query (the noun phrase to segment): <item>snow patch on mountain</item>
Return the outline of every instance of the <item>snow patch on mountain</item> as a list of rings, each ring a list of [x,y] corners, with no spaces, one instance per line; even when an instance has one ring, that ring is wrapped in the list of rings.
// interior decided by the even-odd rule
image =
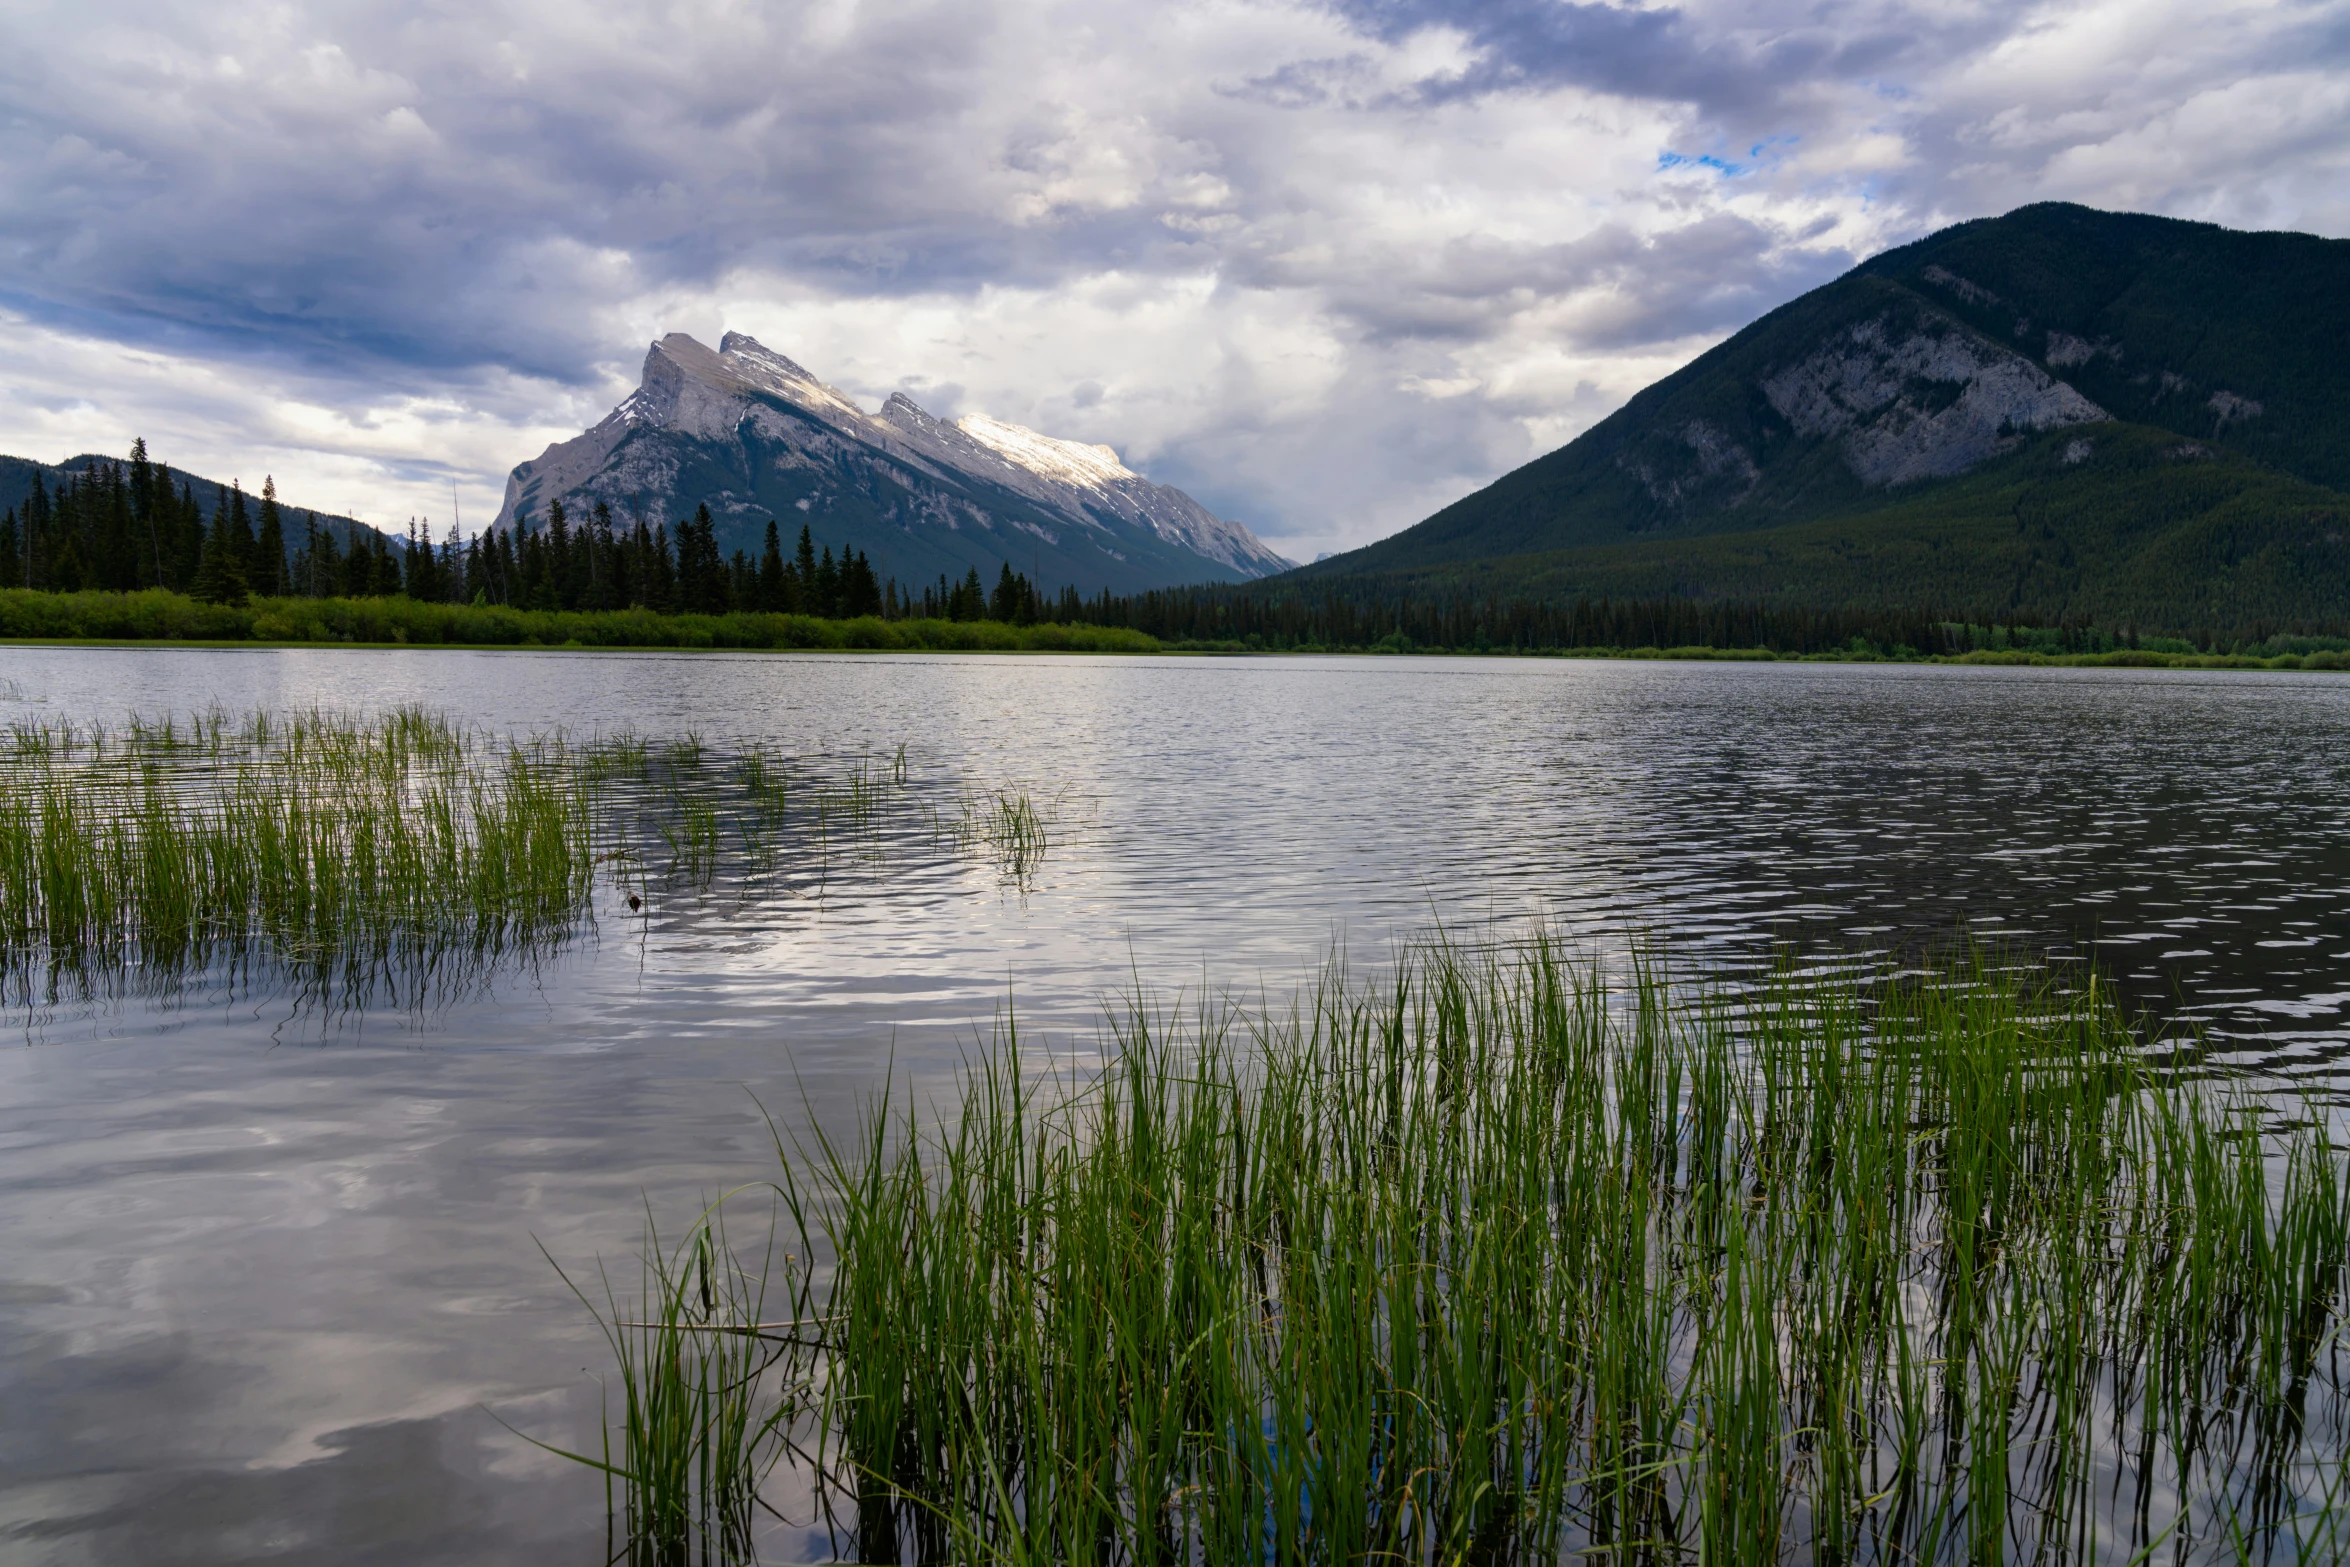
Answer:
[[[1098,489],[1116,481],[1142,477],[1124,466],[1114,449],[1105,444],[1087,444],[1045,436],[1030,429],[979,415],[968,415],[955,421],[956,427],[982,445],[1030,471],[1065,484]]]

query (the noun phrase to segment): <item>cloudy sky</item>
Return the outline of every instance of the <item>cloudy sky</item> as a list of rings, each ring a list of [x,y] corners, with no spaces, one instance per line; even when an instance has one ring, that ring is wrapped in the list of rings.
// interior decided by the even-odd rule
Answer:
[[[1682,5],[1541,0],[535,0],[11,0],[0,41],[0,451],[52,459],[145,436],[162,459],[383,521],[447,516],[453,483],[470,524],[489,519],[510,466],[597,419],[632,386],[649,339],[745,330],[873,405],[899,388],[941,415],[975,411],[1114,447],[1300,558],[1388,533],[1573,434],[1743,322],[1889,244],[2041,198],[2350,235],[2350,0],[1692,0]]]

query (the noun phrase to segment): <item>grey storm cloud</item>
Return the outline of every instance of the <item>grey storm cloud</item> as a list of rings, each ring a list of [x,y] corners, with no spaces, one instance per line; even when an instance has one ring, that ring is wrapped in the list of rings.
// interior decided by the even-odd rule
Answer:
[[[2169,0],[1773,0],[1672,6],[1544,0],[813,0],[771,5],[428,4],[99,3],[12,8],[0,31],[0,443],[180,439],[232,467],[455,479],[486,496],[509,464],[607,405],[656,331],[748,326],[865,396],[897,386],[1114,446],[1298,552],[1387,531],[1583,428],[1658,373],[1870,252],[1948,222],[2050,197],[2337,233],[2350,223],[2339,128],[2350,109],[2350,3],[2169,4]]]

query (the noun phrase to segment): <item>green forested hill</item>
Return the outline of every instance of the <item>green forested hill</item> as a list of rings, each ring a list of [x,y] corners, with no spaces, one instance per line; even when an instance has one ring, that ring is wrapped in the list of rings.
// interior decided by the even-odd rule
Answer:
[[[1350,575],[1327,584],[1441,598],[1464,594],[1547,600],[1685,598],[1846,610],[1915,609],[2178,633],[2337,628],[2350,618],[2350,505],[2340,493],[2280,474],[2209,445],[2146,426],[2106,423],[2046,434],[1989,471],[1917,491],[1892,504],[1770,529],[1532,553]]]
[[[2341,547],[2350,475],[2350,243],[2046,204],[1959,226],[1879,257],[1768,315],[1646,391],[1583,436],[1391,538],[1304,569],[1299,579],[1359,578],[1537,594],[1682,594],[1836,606],[1924,605],[2189,627],[2350,620],[2350,552]]]

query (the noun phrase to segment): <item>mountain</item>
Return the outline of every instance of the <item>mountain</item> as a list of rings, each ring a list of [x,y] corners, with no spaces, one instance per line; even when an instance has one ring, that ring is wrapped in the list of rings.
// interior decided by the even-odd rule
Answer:
[[[769,519],[784,523],[787,543],[805,523],[820,546],[866,551],[878,573],[915,585],[977,568],[989,581],[1006,562],[1051,588],[1125,591],[1183,583],[1249,580],[1290,567],[1239,523],[1219,520],[1181,490],[1155,485],[1126,467],[1110,447],[1060,440],[984,417],[938,420],[900,393],[873,415],[786,357],[730,331],[715,352],[686,334],[670,334],[649,348],[639,388],[595,427],[513,470],[496,527],[561,503],[574,515],[602,500],[620,521],[671,522],[708,503],[723,551],[759,552]]]
[[[2350,358],[2350,242],[2044,204],[1957,226],[1880,256],[1766,316],[1647,390],[1579,438],[1391,538],[1303,569],[1299,577],[1366,576],[1555,595],[1655,592],[1862,607],[1924,606],[2125,617],[2183,629],[2281,619],[2350,620]]]

